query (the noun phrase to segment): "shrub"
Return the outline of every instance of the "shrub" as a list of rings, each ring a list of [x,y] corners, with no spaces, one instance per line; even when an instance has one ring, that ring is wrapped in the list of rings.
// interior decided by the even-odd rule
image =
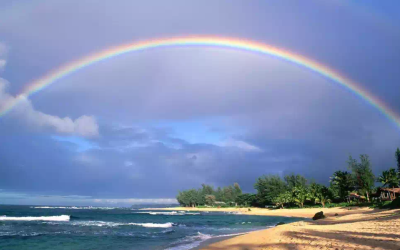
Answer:
[[[400,208],[400,197],[397,197],[396,199],[390,202],[391,201],[389,201],[384,204],[382,204],[381,208],[385,208],[392,209]]]

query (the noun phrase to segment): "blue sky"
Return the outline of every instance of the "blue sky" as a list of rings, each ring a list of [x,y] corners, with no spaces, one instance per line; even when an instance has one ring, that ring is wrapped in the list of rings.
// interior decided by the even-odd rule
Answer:
[[[328,184],[329,176],[337,169],[346,170],[346,161],[349,155],[369,154],[376,174],[395,165],[394,151],[400,144],[399,128],[366,102],[333,82],[305,69],[272,57],[228,49],[195,47],[161,49],[128,54],[101,62],[74,73],[32,96],[0,120],[0,197],[4,203],[48,205],[127,205],[146,202],[173,202],[177,191],[207,183],[217,186],[239,183],[245,191],[252,192],[255,179],[264,174],[279,174],[300,173],[321,183]],[[353,80],[382,100],[396,112],[400,114],[400,74],[397,69],[400,62],[400,22],[398,1],[293,1],[207,1],[101,1],[0,1],[0,108],[33,80],[64,64],[100,50],[125,43],[153,38],[192,35],[212,35],[247,39],[290,50],[326,65]]]

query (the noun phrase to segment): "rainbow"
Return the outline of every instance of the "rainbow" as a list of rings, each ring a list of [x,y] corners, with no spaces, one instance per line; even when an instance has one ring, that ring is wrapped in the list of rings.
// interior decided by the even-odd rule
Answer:
[[[87,56],[64,65],[48,73],[42,77],[30,83],[20,94],[4,105],[0,110],[0,117],[5,115],[17,105],[20,101],[77,71],[101,61],[127,53],[159,48],[198,46],[227,48],[251,52],[276,57],[303,67],[324,77],[340,85],[354,93],[357,96],[365,100],[372,106],[376,108],[390,120],[400,127],[400,116],[397,114],[387,105],[354,82],[332,69],[322,64],[300,55],[278,48],[265,44],[247,40],[232,38],[205,36],[189,36],[183,37],[167,38],[148,40],[126,44],[110,48]]]

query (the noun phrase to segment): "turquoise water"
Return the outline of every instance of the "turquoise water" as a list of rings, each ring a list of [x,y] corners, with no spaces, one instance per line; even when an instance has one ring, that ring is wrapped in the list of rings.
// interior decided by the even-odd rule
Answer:
[[[301,219],[278,217],[253,216],[216,212],[212,213],[196,212],[161,211],[145,211],[127,208],[64,207],[22,206],[0,206],[0,249],[105,249],[109,250],[118,249],[135,249],[144,250],[159,249],[182,250],[188,249],[198,246],[202,241],[212,238],[240,234],[251,231],[263,229],[274,226],[279,222],[293,222]]]

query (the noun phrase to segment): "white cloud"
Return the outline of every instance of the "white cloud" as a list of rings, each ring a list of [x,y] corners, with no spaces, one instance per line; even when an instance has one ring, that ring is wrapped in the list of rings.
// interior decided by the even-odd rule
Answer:
[[[20,101],[14,109],[9,115],[13,116],[15,118],[20,119],[27,123],[27,125],[32,126],[35,128],[49,128],[53,130],[58,133],[68,134],[89,137],[96,136],[99,134],[98,129],[98,125],[95,118],[93,116],[89,116],[83,115],[74,120],[69,117],[62,118],[57,116],[47,114],[40,111],[36,110],[30,100],[26,98],[21,97]],[[0,112],[7,103],[15,101],[16,97],[12,96],[5,91],[7,82],[4,79],[0,78]]]
[[[2,59],[0,59],[0,70],[1,70],[5,67],[6,63],[6,60]]]
[[[8,49],[7,48],[4,44],[0,42],[0,71],[3,70],[6,64],[6,60],[5,59],[7,52]]]
[[[92,155],[85,153],[80,153],[79,155],[74,158],[74,160],[80,163],[90,166],[98,165],[102,163],[103,162],[96,157]]]
[[[126,167],[132,166],[133,164],[133,162],[131,161],[125,161],[124,164]]]
[[[240,140],[236,140],[232,138],[230,138],[226,140],[219,144],[219,146],[226,147],[235,147],[245,151],[258,152],[262,152],[262,150],[258,147],[250,144],[246,142]]]
[[[5,57],[8,51],[8,50],[7,46],[3,43],[0,42],[0,57],[3,58]]]

